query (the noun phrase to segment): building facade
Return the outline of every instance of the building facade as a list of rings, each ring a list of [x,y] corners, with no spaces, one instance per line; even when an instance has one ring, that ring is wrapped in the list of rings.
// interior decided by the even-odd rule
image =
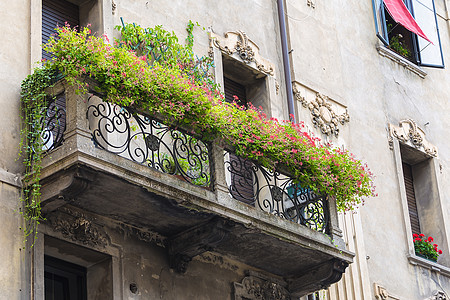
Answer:
[[[395,24],[399,15],[389,10],[398,1],[378,0],[323,1],[317,0],[200,1],[60,0],[1,0],[0,16],[3,41],[0,50],[1,71],[0,168],[0,250],[4,259],[0,263],[0,299],[45,299],[51,296],[75,299],[300,299],[448,299],[450,291],[450,172],[449,111],[450,73],[444,65],[450,61],[450,0],[403,1],[430,43],[411,28]],[[20,83],[45,55],[40,45],[50,36],[53,24],[67,21],[73,25],[90,26],[94,34],[117,38],[123,21],[147,28],[158,25],[175,32],[181,41],[187,37],[185,27],[189,20],[201,24],[194,28],[194,52],[213,58],[214,67],[211,71],[227,97],[236,95],[261,107],[271,116],[285,120],[292,114],[322,140],[346,148],[368,164],[375,175],[378,197],[369,198],[353,213],[337,214],[334,199],[299,191],[288,176],[269,174],[256,165],[242,161],[220,145],[203,143],[184,132],[176,139],[178,132],[140,114],[127,114],[103,103],[101,94],[75,95],[73,88],[61,81],[50,91],[64,103],[60,121],[44,128],[52,137],[42,164],[42,201],[46,220],[39,225],[38,237],[33,247],[24,244],[20,197],[23,168],[18,156],[21,126]],[[161,152],[169,165],[184,155],[177,143],[195,143],[207,156],[195,170],[178,163],[171,172],[152,156],[140,161],[138,151]],[[415,254],[413,233],[432,236],[442,252],[436,263]],[[123,137],[124,130],[117,124],[110,131],[107,124],[115,124],[114,115],[127,124],[127,133],[152,137],[139,140]],[[206,174],[205,181],[198,182],[198,174]],[[308,200],[288,202],[301,196]],[[273,208],[283,202],[281,212]],[[61,132],[49,126],[57,123]]]

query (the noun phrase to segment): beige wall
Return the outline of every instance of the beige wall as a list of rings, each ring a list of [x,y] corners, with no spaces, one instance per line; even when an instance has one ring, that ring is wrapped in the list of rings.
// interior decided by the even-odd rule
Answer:
[[[330,299],[375,299],[374,284],[378,284],[400,299],[423,299],[430,296],[433,290],[441,289],[434,281],[438,281],[450,293],[450,278],[411,263],[407,257],[411,252],[410,230],[405,219],[405,207],[402,203],[401,177],[397,167],[398,153],[388,147],[388,123],[397,125],[400,120],[412,119],[423,129],[428,141],[438,148],[438,156],[433,159],[437,168],[435,174],[442,209],[443,231],[449,233],[450,201],[450,141],[448,137],[450,102],[449,90],[450,76],[448,69],[421,68],[428,74],[423,78],[378,53],[376,46],[381,45],[375,35],[371,0],[327,1],[313,0],[314,8],[305,1],[287,0],[286,8],[292,64],[293,80],[297,82],[310,102],[317,92],[329,97],[341,113],[346,107],[351,120],[340,127],[339,138],[322,137],[346,147],[369,164],[376,177],[378,197],[367,201],[357,214],[342,216],[342,226],[349,249],[357,253],[355,262],[348,270],[342,282],[329,290]],[[19,141],[19,106],[20,82],[28,74],[32,62],[40,56],[39,0],[0,2],[0,29],[3,35],[0,50],[0,105],[1,109],[0,128],[0,212],[1,218],[0,251],[5,257],[0,265],[0,291],[8,285],[8,299],[20,299],[22,279],[25,273],[23,266],[25,259],[20,250],[22,240],[19,229],[20,217],[17,213],[18,188],[14,176],[23,168],[16,160]],[[89,11],[89,17],[98,30],[116,36],[112,28],[120,23],[120,16],[127,22],[150,26],[161,24],[167,29],[175,31],[182,42],[186,37],[185,26],[189,19],[221,36],[227,31],[242,30],[260,47],[259,54],[276,66],[273,77],[280,85],[279,93],[272,100],[271,107],[277,117],[287,117],[284,82],[276,2],[267,0],[247,1],[135,1],[115,0],[114,10],[110,0],[99,0]],[[448,9],[450,5],[448,0],[435,0],[438,12],[440,34],[445,63],[450,64],[450,27]],[[196,52],[202,55],[207,53],[209,45],[207,33],[195,28]],[[312,129],[310,111],[297,103],[300,118]],[[143,258],[137,253],[129,262],[130,266]],[[156,274],[161,270],[153,270],[144,276]]]
[[[439,234],[446,232],[438,243],[445,251],[439,263],[447,267],[448,245],[449,186],[448,187],[450,142],[447,138],[449,125],[450,100],[449,93],[450,72],[446,69],[420,68],[429,74],[423,78],[377,52],[376,46],[381,44],[376,37],[371,1],[335,1],[329,2],[315,1],[315,8],[309,7],[306,2],[288,1],[288,17],[294,74],[294,80],[298,82],[307,101],[315,97],[309,91],[322,93],[338,103],[336,109],[347,106],[350,122],[340,126],[339,138],[327,138],[338,145],[343,144],[360,158],[368,163],[376,177],[375,181],[379,197],[367,200],[365,205],[359,209],[357,216],[345,217],[342,223],[350,251],[355,251],[357,255],[354,263],[346,273],[343,280],[329,291],[330,299],[369,299],[375,297],[374,283],[383,286],[390,294],[403,299],[426,299],[434,290],[442,290],[434,281],[439,281],[446,292],[450,292],[450,278],[420,266],[415,266],[409,262],[407,256],[413,252],[409,226],[404,216],[408,214],[402,198],[401,185],[403,178],[395,163],[402,158],[389,148],[387,127],[389,123],[397,125],[401,120],[412,119],[423,129],[427,140],[438,148],[439,154],[433,160],[439,167],[439,171],[431,174],[438,182],[434,189],[435,194],[430,200],[441,204],[442,221]],[[443,0],[435,0],[438,15],[440,34],[445,63],[450,63],[450,47],[448,14]],[[299,115],[312,127],[310,112],[298,102]],[[429,231],[424,233],[435,234]]]

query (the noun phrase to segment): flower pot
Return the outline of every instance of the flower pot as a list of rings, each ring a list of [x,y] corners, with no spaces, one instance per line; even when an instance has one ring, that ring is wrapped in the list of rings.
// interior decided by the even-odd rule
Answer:
[[[426,257],[426,256],[419,253],[415,253],[416,256],[423,258],[432,262],[437,262],[437,258],[436,260]]]

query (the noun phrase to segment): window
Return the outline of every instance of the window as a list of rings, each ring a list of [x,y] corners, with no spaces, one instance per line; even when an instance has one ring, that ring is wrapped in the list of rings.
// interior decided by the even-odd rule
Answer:
[[[45,256],[44,261],[44,276],[45,296],[45,300],[87,300],[86,277],[86,268],[61,260],[49,256]]]
[[[409,216],[410,231],[406,231],[410,239],[414,233],[418,234],[422,233],[428,236],[432,236],[444,253],[448,253],[446,233],[443,230],[441,225],[445,223],[442,210],[437,177],[439,173],[436,169],[436,159],[425,153],[404,143],[399,143],[401,163],[401,172],[403,175],[403,182],[398,182],[404,185],[404,196],[403,196],[405,215]],[[441,264],[448,265],[448,257],[444,255],[437,260]],[[410,252],[414,253],[413,248]]]
[[[432,43],[417,34],[410,31],[396,21],[392,15],[388,11],[385,0],[372,0],[377,37],[388,47],[412,62],[422,66],[435,67],[443,68],[444,64],[436,13],[435,12],[434,0],[403,0],[404,4],[417,23],[420,28]],[[402,0],[388,0],[391,2],[397,2],[402,5]],[[404,14],[405,19],[408,19],[408,15]]]
[[[51,35],[55,33],[54,29],[58,26],[64,26],[66,21],[71,27],[80,26],[79,15],[79,7],[73,3],[63,0],[42,0],[42,43],[45,44],[49,39]],[[42,50],[42,58],[47,59],[47,60],[51,58],[50,54]]]
[[[229,158],[228,159],[232,165],[236,167],[236,172],[231,172],[231,182],[238,183],[233,185],[233,188],[231,192],[232,196],[237,200],[250,205],[254,205],[253,177],[254,175],[252,171],[252,163],[239,157],[233,153],[229,153]],[[224,86],[225,100],[228,102],[236,101],[240,106],[247,105],[246,89],[245,86],[224,76]]]
[[[113,299],[113,266],[112,257],[108,254],[99,252],[95,250],[71,243],[49,236],[45,235],[43,246],[43,282],[44,286],[45,300],[74,300],[101,299],[109,300]]]
[[[403,175],[405,186],[406,195],[408,206],[409,215],[411,226],[411,230],[413,234],[419,234],[421,233],[419,216],[417,208],[417,204],[415,195],[414,186],[414,181],[412,173],[412,166],[409,164],[404,162],[402,163]]]

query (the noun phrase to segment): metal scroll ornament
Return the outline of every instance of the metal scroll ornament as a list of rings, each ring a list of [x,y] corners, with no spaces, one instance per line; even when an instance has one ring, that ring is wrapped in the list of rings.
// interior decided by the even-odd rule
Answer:
[[[294,179],[277,171],[269,170],[250,161],[237,156],[229,152],[225,154],[225,165],[227,172],[227,183],[229,192],[232,197],[237,200],[253,206],[257,206],[262,210],[288,220],[308,227],[317,231],[327,233],[329,215],[328,217],[327,199],[325,195],[319,195],[315,193],[307,187],[303,187],[301,183],[296,183]]]
[[[43,151],[49,151],[61,145],[63,141],[63,134],[65,130],[66,126],[65,95],[61,94],[49,100],[41,130],[42,148]]]
[[[178,176],[191,183],[200,186],[211,187],[211,180],[209,158],[209,145],[186,133],[168,126],[149,116],[140,114],[114,104],[104,102],[96,97],[90,97],[87,116],[92,133],[92,137],[96,145],[101,148],[136,162],[169,174]]]

